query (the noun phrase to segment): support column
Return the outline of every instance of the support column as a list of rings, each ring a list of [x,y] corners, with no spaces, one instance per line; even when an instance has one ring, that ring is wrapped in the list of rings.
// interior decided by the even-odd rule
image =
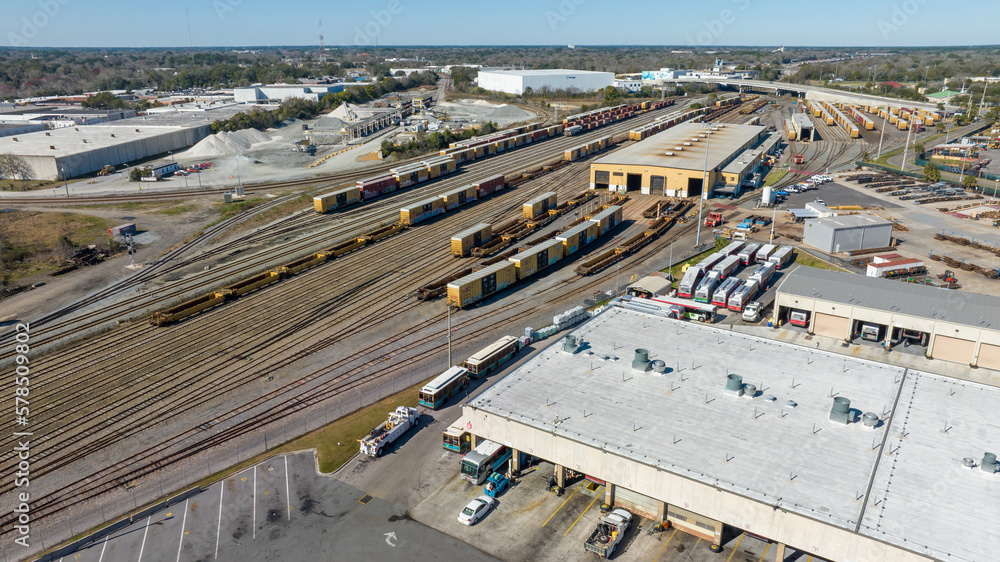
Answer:
[[[775,557],[776,562],[783,562],[785,557],[785,544],[778,542]]]
[[[555,465],[555,475],[556,485],[560,488],[565,488],[566,480],[566,471],[565,467],[560,465]]]
[[[615,496],[615,492],[616,486],[610,482],[606,482],[605,494],[604,499],[604,503],[610,506],[614,506]]]

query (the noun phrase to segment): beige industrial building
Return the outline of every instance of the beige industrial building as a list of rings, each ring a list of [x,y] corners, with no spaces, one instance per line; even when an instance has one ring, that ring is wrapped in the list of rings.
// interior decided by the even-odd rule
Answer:
[[[707,151],[708,185],[712,188],[733,183],[738,185],[759,163],[759,159],[752,158],[739,166],[728,166],[748,150],[758,146],[765,137],[765,127],[756,125],[682,123],[598,159],[591,166],[590,188],[620,191],[640,191],[654,195],[686,197],[702,194],[704,190]],[[770,151],[776,146],[776,142],[770,145]]]
[[[641,304],[619,301],[527,361],[466,404],[459,422],[479,441],[487,439],[554,464],[557,483],[561,487],[583,485],[569,479],[582,477],[604,486],[603,501],[701,538],[716,548],[745,532],[767,539],[780,561],[794,550],[814,558],[860,562],[994,560],[1000,528],[1000,512],[985,505],[983,499],[1000,497],[1000,477],[993,453],[1000,447],[1000,419],[993,415],[1000,396],[998,388],[666,318],[655,301],[640,298]]]
[[[903,343],[922,347],[928,357],[992,369],[1000,371],[1000,297],[928,286],[800,266],[784,277],[777,289],[775,308],[778,319],[785,322],[793,311],[806,312],[809,333],[845,340],[861,335],[863,326],[875,327],[877,341],[893,346]]]

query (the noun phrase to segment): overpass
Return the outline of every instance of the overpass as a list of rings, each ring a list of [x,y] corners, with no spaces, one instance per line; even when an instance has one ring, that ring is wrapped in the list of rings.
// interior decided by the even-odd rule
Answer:
[[[779,94],[790,93],[810,100],[825,101],[832,103],[844,103],[873,105],[881,107],[908,108],[920,108],[929,111],[940,111],[935,103],[919,102],[866,94],[855,93],[812,85],[756,80],[725,78],[700,77],[689,79],[679,78],[676,83],[694,82],[713,83],[723,87],[744,91],[755,91]]]

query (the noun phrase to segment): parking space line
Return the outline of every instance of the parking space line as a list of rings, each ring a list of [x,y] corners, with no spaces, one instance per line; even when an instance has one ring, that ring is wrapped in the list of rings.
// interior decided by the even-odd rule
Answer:
[[[666,547],[671,541],[674,536],[677,532],[678,530],[675,528],[668,539],[663,545],[655,558],[653,562],[657,562],[657,561]]]
[[[287,461],[288,457],[286,453],[284,456],[286,487],[287,514],[289,520],[290,520],[292,507],[291,506],[291,501],[289,484],[288,475],[288,468]]]
[[[765,550],[760,559],[760,562],[763,562],[769,549],[770,544],[769,542],[766,546]],[[781,561],[776,561],[779,562],[783,562]]]
[[[727,562],[731,562],[730,561],[734,555],[741,541],[743,535],[742,532],[738,538],[737,542],[734,546],[730,555],[727,559]]]
[[[110,534],[108,535],[107,535],[103,545],[102,548],[98,562],[102,562],[103,558],[109,538],[110,538]]]
[[[214,558],[217,559],[218,555],[219,546],[221,537],[221,520],[223,504],[225,480],[220,482],[220,498],[219,513],[217,529],[217,540],[215,548]]]
[[[545,527],[550,520],[559,512],[580,488],[582,485],[582,481],[559,507],[550,516],[541,527]]]
[[[582,517],[592,506],[598,498],[602,497],[601,494],[597,494],[590,503],[584,511],[580,513],[580,514],[569,528],[564,532],[564,536],[573,528]],[[599,486],[598,491],[599,489],[604,486]]]
[[[188,511],[188,504],[189,500],[185,499],[184,512],[182,519],[182,525],[180,539],[178,549],[177,558],[177,562],[179,562],[181,555],[181,551],[183,543],[184,533],[185,535],[186,518]]]
[[[257,472],[257,464],[252,468],[254,469],[253,480],[253,488],[252,499],[253,503],[252,518],[252,525],[253,531],[252,536],[255,540],[256,522],[256,494]]]
[[[147,523],[145,528],[138,558],[137,562],[141,562],[145,544],[148,533],[149,526],[151,518],[151,514],[147,519]]]

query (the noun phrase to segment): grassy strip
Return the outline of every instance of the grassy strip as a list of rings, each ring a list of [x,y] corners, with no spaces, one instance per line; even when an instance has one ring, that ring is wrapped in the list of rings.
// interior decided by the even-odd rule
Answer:
[[[789,172],[785,169],[773,169],[768,175],[765,180],[765,186],[769,186],[773,185],[778,182],[786,176]]]

